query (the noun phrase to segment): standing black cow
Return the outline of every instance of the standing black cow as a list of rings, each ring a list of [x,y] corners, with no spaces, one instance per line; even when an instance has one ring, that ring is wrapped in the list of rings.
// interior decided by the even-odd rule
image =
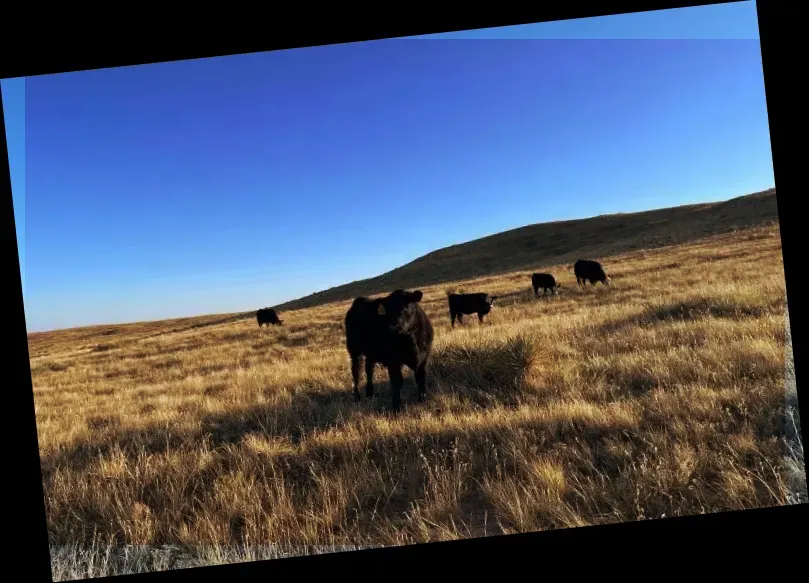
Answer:
[[[456,317],[460,324],[463,324],[463,315],[477,314],[480,323],[483,323],[483,319],[491,310],[495,301],[498,296],[492,296],[486,293],[457,294],[451,292],[447,292],[449,309],[451,318],[451,324],[454,329]]]
[[[269,326],[270,325],[276,325],[280,326],[283,322],[278,315],[275,309],[271,308],[262,308],[257,311],[256,316],[259,327],[265,324]]]
[[[433,326],[420,304],[424,294],[419,290],[409,291],[398,289],[385,297],[376,299],[361,297],[355,299],[345,316],[346,344],[351,360],[354,399],[360,400],[359,383],[361,358],[365,356],[366,396],[371,397],[374,391],[373,380],[374,365],[378,362],[387,368],[392,388],[392,410],[399,411],[403,384],[402,365],[414,370],[419,402],[424,401],[426,394],[426,373],[434,336]]]
[[[547,294],[549,288],[553,294],[557,294],[557,288],[561,287],[556,281],[554,275],[547,273],[532,273],[532,285],[535,296],[538,295],[538,291],[541,287],[543,290],[543,295]]]
[[[590,260],[578,259],[574,265],[574,273],[576,277],[578,285],[586,285],[588,279],[593,286],[600,282],[604,285],[610,285],[610,279],[599,262]]]

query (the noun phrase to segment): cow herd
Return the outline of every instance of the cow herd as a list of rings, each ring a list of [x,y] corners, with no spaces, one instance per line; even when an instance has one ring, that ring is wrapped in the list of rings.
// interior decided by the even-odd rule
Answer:
[[[402,368],[406,367],[413,371],[418,389],[418,401],[423,402],[426,396],[427,368],[432,349],[435,332],[430,320],[420,303],[423,298],[423,291],[398,289],[381,298],[357,297],[347,311],[344,320],[346,347],[350,357],[354,399],[360,400],[359,384],[363,358],[366,378],[365,393],[368,398],[374,394],[373,374],[376,363],[387,368],[392,390],[392,411],[400,411],[403,380]],[[447,292],[448,304],[452,328],[456,321],[463,325],[463,316],[476,314],[480,323],[492,308],[497,297],[486,293],[461,293]],[[579,287],[588,283],[594,286],[600,282],[604,285],[610,285],[610,279],[597,261],[579,259],[572,267]],[[531,278],[534,297],[542,288],[544,296],[549,289],[555,295],[560,287],[553,275],[548,273],[533,273]],[[258,325],[282,325],[283,321],[273,308],[261,308],[256,313]]]

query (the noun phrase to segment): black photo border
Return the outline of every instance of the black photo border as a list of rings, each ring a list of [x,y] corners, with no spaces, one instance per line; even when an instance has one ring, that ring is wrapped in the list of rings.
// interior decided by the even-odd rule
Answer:
[[[169,17],[170,10],[138,13],[127,5],[114,6],[105,17],[96,10],[39,9],[36,19],[20,19],[5,5],[0,78],[7,78],[338,43],[704,5],[731,3],[713,2],[611,0],[599,2],[538,3],[517,10],[516,3],[480,8],[417,10],[427,5],[391,5],[365,11],[332,5],[326,8],[265,6],[271,17],[262,19],[243,8],[227,15],[217,10],[209,17],[203,8],[193,16],[176,5],[183,18]],[[380,568],[394,560],[397,575],[425,577],[438,573],[433,563],[445,564],[454,578],[476,571],[484,578],[484,566],[503,576],[520,576],[528,568],[529,577],[581,577],[586,572],[623,577],[636,574],[646,578],[675,573],[692,575],[741,573],[786,576],[798,564],[800,529],[807,516],[805,504],[791,506],[445,542],[114,577],[113,580],[176,580],[206,576],[224,580],[245,575],[306,574],[325,570],[326,577],[361,575],[364,564],[374,578],[390,576]],[[6,491],[7,575],[26,581],[52,580],[41,473],[4,118],[0,116],[0,232],[2,236],[2,268],[7,296],[3,333],[11,347],[4,368],[11,369],[3,394],[15,428],[6,438],[5,453],[14,457],[4,462]],[[797,197],[789,187],[788,143],[795,124],[781,123],[787,107],[778,70],[792,64],[781,59],[779,30],[787,2],[772,0],[756,0],[779,216],[796,374],[801,379],[806,334],[801,325],[804,312],[798,295],[800,220]],[[806,401],[798,383],[798,403]]]

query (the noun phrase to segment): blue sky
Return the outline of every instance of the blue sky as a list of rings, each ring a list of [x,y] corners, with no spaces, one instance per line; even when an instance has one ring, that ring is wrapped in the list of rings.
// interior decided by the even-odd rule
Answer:
[[[526,224],[730,198],[774,185],[755,5],[748,3],[533,25],[503,30],[444,35],[436,39],[402,39],[56,75],[2,81],[28,331],[255,309],[389,270],[432,250]]]

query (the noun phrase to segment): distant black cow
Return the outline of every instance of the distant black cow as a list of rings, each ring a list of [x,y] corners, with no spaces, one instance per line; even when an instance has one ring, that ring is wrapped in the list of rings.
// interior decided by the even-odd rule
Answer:
[[[378,362],[387,368],[392,388],[392,410],[400,410],[401,390],[403,383],[402,366],[406,366],[415,372],[419,401],[423,401],[426,395],[426,370],[432,347],[434,332],[431,322],[419,303],[423,297],[421,290],[409,291],[398,289],[385,297],[376,299],[361,297],[355,299],[345,316],[346,344],[351,360],[354,398],[360,400],[359,381],[361,358],[365,356],[366,388],[365,393],[369,398],[374,393],[373,378],[374,366]]]
[[[256,316],[259,327],[265,324],[269,326],[270,324],[275,325],[282,325],[283,322],[278,315],[276,311],[272,308],[262,308],[257,311]]]
[[[590,260],[579,259],[574,265],[574,273],[576,277],[578,285],[586,285],[588,279],[594,287],[599,281],[604,285],[610,285],[610,279],[599,262]]]
[[[542,287],[544,296],[547,292],[549,288],[553,294],[557,294],[557,288],[561,287],[556,281],[554,275],[547,273],[532,273],[532,285],[535,296],[538,295],[538,290]]]
[[[477,314],[480,323],[482,323],[484,317],[490,312],[497,297],[484,293],[459,294],[447,292],[452,327],[454,328],[456,317],[460,324],[463,324],[463,315]]]

